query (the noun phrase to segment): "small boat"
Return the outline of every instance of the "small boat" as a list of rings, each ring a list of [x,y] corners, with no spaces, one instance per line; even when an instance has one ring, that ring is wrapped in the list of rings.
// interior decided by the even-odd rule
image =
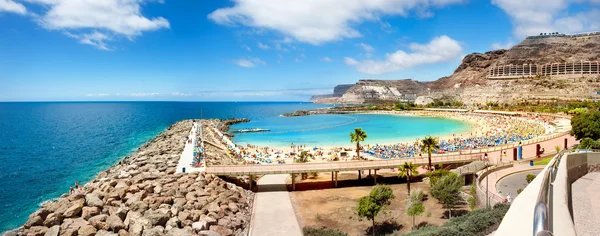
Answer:
[[[270,129],[256,128],[248,128],[250,129],[245,129],[235,130],[234,132],[240,133],[257,132],[266,132],[270,131]]]

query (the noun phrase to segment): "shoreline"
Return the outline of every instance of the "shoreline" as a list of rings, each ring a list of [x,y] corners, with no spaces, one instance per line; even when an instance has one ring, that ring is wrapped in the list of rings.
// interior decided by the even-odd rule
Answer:
[[[78,188],[63,194],[58,198],[45,201],[29,218],[23,225],[16,229],[4,232],[3,235],[71,235],[118,234],[140,235],[144,233],[166,234],[205,233],[215,232],[224,235],[244,235],[249,228],[250,216],[254,194],[211,174],[199,173],[175,173],[177,164],[186,142],[185,137],[190,131],[192,120],[183,120],[173,124],[166,128],[152,139],[139,147],[132,154],[124,156],[111,166],[100,172],[91,180]],[[228,127],[227,121],[220,121],[219,126]],[[198,228],[197,222],[205,222]]]

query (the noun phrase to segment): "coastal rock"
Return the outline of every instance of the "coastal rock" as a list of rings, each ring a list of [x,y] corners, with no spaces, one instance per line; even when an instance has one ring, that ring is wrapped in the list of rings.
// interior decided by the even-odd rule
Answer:
[[[59,225],[55,225],[51,227],[46,231],[47,232],[43,235],[46,236],[58,236],[60,232],[60,227]]]
[[[78,236],[90,236],[95,235],[97,230],[91,225],[82,225],[77,232],[78,234]]]
[[[106,222],[112,230],[114,232],[118,232],[122,229],[125,229],[125,226],[123,222],[119,216],[115,215],[111,215],[107,217]]]
[[[76,203],[70,207],[63,213],[63,217],[68,218],[73,218],[77,216],[82,211],[83,205],[84,204],[80,204]]]
[[[167,231],[167,235],[170,236],[191,236],[192,234],[186,230],[185,229],[173,228],[168,230]]]
[[[221,236],[221,234],[217,232],[210,230],[205,230],[198,232],[198,235],[203,236]]]
[[[43,223],[44,226],[51,227],[55,225],[60,225],[62,222],[63,218],[62,214],[58,213],[52,213],[47,216],[45,221]]]
[[[196,232],[204,230],[206,230],[208,229],[208,225],[207,222],[203,221],[199,221],[201,222],[194,222],[192,225],[192,229]]]
[[[101,200],[97,194],[86,194],[85,197],[86,205],[89,206],[101,208],[104,204],[102,200]]]
[[[168,209],[160,209],[156,210],[148,210],[144,213],[144,217],[145,217],[149,220],[152,225],[159,225],[164,227],[167,221],[169,220],[170,216],[170,210]]]
[[[94,235],[99,236],[118,236],[118,234],[111,232],[103,230],[100,230]]]
[[[43,225],[44,220],[38,215],[31,215],[27,222],[24,224],[24,228],[28,229],[34,226],[39,226]]]
[[[104,214],[100,215],[98,215],[90,218],[88,221],[89,223],[97,229],[100,230],[109,230],[110,228],[109,224],[105,222],[108,216]]]
[[[97,207],[83,207],[82,210],[82,218],[86,220],[88,220],[92,217],[96,215],[100,214],[100,209]]]
[[[223,236],[228,236],[233,235],[233,231],[232,230],[222,226],[218,225],[212,225],[214,226],[210,226],[210,231],[213,231],[218,233]]]
[[[27,234],[29,236],[41,236],[45,235],[45,234],[48,230],[48,228],[44,226],[34,226],[30,228]]]
[[[164,235],[164,228],[161,226],[157,226],[150,229],[146,229],[144,230],[142,235],[145,236],[160,236]]]

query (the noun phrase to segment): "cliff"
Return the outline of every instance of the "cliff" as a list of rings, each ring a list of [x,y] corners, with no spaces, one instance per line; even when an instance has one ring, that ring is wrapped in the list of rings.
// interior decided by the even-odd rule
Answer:
[[[483,53],[472,53],[464,57],[461,63],[452,74],[430,82],[423,82],[412,80],[360,80],[341,96],[316,98],[312,101],[319,103],[367,103],[402,99],[413,100],[413,95],[420,96],[428,95],[434,98],[440,98],[458,100],[468,104],[492,102],[511,102],[526,99],[556,99],[559,94],[561,99],[588,99],[596,97],[595,93],[600,90],[600,75],[594,74],[561,75],[495,80],[488,79],[487,76],[493,66],[533,64],[543,64],[600,60],[600,33],[570,36],[564,35],[537,37],[529,37],[518,44],[507,50],[495,50]]]

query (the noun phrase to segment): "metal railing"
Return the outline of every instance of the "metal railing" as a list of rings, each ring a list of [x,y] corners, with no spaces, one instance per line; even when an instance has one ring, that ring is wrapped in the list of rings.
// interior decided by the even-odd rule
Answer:
[[[536,236],[552,235],[552,221],[553,217],[552,213],[552,204],[553,200],[552,196],[553,190],[553,183],[555,179],[557,170],[561,160],[565,153],[570,152],[569,150],[563,150],[556,155],[551,161],[548,165],[548,168],[542,173],[543,175],[542,183],[538,197],[535,207],[534,213],[533,230],[533,235]]]

